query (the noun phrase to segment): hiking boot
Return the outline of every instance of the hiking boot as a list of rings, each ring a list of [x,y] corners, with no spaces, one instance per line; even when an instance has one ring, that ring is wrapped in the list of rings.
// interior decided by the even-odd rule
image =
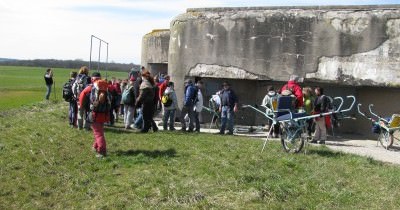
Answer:
[[[176,129],[172,127],[173,128],[168,129],[171,131],[175,131]]]
[[[310,143],[315,144],[317,144],[317,140],[314,140],[310,141]]]
[[[319,140],[319,144],[325,144],[325,140],[321,140],[320,142]]]

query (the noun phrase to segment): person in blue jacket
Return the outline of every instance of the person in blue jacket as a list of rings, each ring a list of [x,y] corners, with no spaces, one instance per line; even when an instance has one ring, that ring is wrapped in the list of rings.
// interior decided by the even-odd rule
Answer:
[[[181,112],[180,119],[182,126],[182,131],[194,132],[194,124],[193,122],[195,121],[194,115],[195,116],[194,110],[194,106],[196,102],[198,89],[197,88],[190,79],[186,79],[184,83],[185,86],[184,93],[183,107]],[[189,127],[187,131],[186,129],[186,123],[184,118],[187,113],[188,115],[190,120],[189,121]]]

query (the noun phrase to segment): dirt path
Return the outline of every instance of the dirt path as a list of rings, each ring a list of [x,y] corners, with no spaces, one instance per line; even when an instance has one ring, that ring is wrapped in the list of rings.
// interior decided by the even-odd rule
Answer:
[[[366,139],[362,137],[354,135],[349,135],[347,136],[337,136],[335,137],[329,136],[326,142],[327,147],[333,150],[360,155],[361,156],[370,157],[376,160],[394,164],[400,165],[400,146],[396,140],[392,147],[388,150],[384,149],[376,140]],[[267,133],[259,131],[252,133],[235,133],[235,135],[246,136],[260,138],[265,138]],[[219,131],[216,129],[201,128],[201,132],[212,133],[216,133]],[[280,140],[278,139],[272,139],[275,140]]]
[[[379,144],[378,145],[376,140],[370,140],[360,139],[356,137],[349,138],[331,138],[326,142],[326,146],[334,150],[341,151],[347,153],[351,153],[363,156],[370,157],[376,160],[400,165],[400,146],[398,142],[394,142],[393,146],[387,150]]]

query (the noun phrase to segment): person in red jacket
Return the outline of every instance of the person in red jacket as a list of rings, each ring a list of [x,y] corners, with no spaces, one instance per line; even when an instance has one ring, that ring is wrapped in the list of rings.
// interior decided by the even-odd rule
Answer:
[[[104,132],[104,123],[109,122],[110,118],[110,116],[108,112],[103,113],[99,113],[93,111],[89,113],[92,117],[88,117],[93,119],[92,126],[94,137],[93,149],[97,152],[96,157],[101,158],[107,156],[106,143]],[[79,103],[81,107],[85,103],[90,103],[90,96],[93,86],[99,85],[97,83],[101,80],[101,76],[99,72],[94,72],[92,75],[92,84],[86,87],[81,93],[79,97]]]
[[[289,81],[281,88],[280,93],[282,95],[293,95],[296,97],[295,108],[298,109],[302,107],[303,107],[303,96],[302,89],[299,84],[302,80],[303,79],[296,75],[291,75]]]
[[[170,81],[170,76],[166,75],[164,78],[164,79],[163,83],[159,86],[159,92],[158,94],[160,99],[160,101]]]

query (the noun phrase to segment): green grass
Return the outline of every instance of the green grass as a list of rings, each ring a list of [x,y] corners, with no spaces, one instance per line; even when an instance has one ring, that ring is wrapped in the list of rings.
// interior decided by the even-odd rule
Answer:
[[[0,66],[0,111],[7,110],[25,105],[31,104],[36,102],[43,101],[46,92],[46,88],[43,76],[46,68],[30,67]],[[62,96],[61,93],[63,84],[69,79],[69,73],[74,69],[53,68],[54,73],[55,89],[53,88],[50,98],[52,100],[62,100]],[[127,76],[127,72],[108,72],[109,77],[125,78]]]
[[[68,128],[66,103],[44,102],[14,110],[0,113],[0,209],[173,209],[362,209],[397,209],[400,205],[400,168],[362,157],[332,151],[325,147],[310,147],[307,154],[285,154],[278,142],[268,143],[266,151],[260,153],[262,142],[256,139],[206,134],[184,134],[177,132],[163,132],[144,134],[138,134],[111,128],[107,129],[106,136],[109,157],[98,160],[91,151],[93,133]]]

